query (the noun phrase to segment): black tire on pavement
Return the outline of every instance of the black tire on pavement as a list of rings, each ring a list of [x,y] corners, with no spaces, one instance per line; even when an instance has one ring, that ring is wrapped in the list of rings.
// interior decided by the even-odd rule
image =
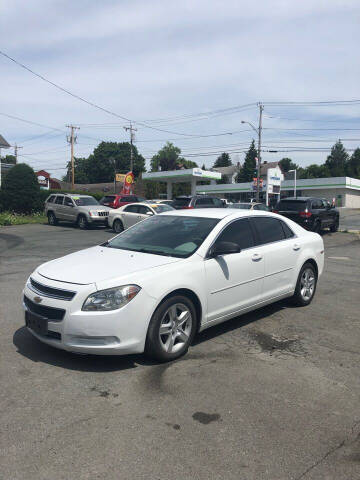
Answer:
[[[47,216],[48,218],[48,224],[52,226],[56,226],[58,223],[58,221],[54,213],[53,212],[49,212]]]
[[[87,229],[89,225],[85,215],[80,214],[77,220],[77,226],[81,229]]]
[[[330,225],[330,230],[331,232],[335,232],[338,231],[339,227],[339,218],[336,218],[334,223],[331,227]]]
[[[192,302],[188,297],[180,295],[175,295],[162,302],[155,311],[150,322],[148,329],[145,347],[145,355],[160,362],[165,362],[174,360],[180,357],[186,353],[194,338],[197,328],[196,310]],[[160,334],[160,327],[162,327],[161,331],[165,333]],[[186,315],[188,320],[184,321]],[[173,317],[170,312],[174,312]],[[168,332],[164,331],[168,328]],[[174,321],[172,325],[172,318]]]
[[[294,294],[291,298],[292,303],[297,306],[306,306],[310,304],[314,296],[316,291],[317,281],[317,275],[316,270],[313,264],[307,261],[302,267],[299,274]]]
[[[118,219],[116,219],[113,224],[113,229],[115,233],[121,233],[124,229],[124,227],[122,221]]]

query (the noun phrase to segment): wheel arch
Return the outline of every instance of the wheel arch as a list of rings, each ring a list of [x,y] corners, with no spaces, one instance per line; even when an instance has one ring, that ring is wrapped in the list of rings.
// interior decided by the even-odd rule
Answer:
[[[318,266],[316,260],[313,258],[309,258],[303,262],[300,271],[306,263],[309,263],[314,267],[316,275],[316,278],[318,278]]]
[[[181,295],[186,297],[190,299],[194,305],[196,313],[196,323],[197,321],[196,332],[198,333],[201,325],[201,321],[203,312],[203,308],[200,300],[197,294],[192,290],[188,288],[179,288],[170,292],[160,300],[153,312],[154,313],[162,303],[172,297],[177,295]]]

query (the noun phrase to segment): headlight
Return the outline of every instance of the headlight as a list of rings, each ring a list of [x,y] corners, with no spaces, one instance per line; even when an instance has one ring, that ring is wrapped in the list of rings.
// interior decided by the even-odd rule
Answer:
[[[92,217],[93,216],[98,216],[98,212],[96,211],[89,211],[89,215]]]
[[[89,295],[83,305],[82,310],[85,311],[109,311],[118,309],[124,306],[134,298],[138,293],[142,289],[136,285],[126,285],[99,291]]]

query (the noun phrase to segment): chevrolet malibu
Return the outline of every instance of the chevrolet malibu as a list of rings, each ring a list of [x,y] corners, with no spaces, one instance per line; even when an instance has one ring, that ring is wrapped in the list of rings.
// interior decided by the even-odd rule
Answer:
[[[225,209],[198,209],[173,211],[150,217],[128,229],[104,244],[83,250],[46,263],[38,267],[29,278],[24,289],[25,322],[30,332],[42,342],[58,348],[78,353],[115,355],[145,352],[149,356],[161,361],[173,360],[186,352],[196,333],[221,322],[287,297],[299,306],[306,306],[312,301],[324,264],[324,247],[322,238],[317,233],[309,232],[290,220],[269,212]]]

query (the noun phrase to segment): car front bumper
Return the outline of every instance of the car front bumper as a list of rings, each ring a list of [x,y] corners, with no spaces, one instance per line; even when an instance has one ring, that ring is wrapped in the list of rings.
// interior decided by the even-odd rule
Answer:
[[[38,292],[34,292],[27,282],[23,293],[27,300],[27,304],[23,301],[23,310],[35,313],[34,309],[36,306],[35,297],[41,297],[40,307],[62,309],[66,311],[62,320],[47,320],[47,334],[41,334],[28,327],[29,331],[40,341],[56,348],[78,353],[102,355],[120,355],[138,353],[142,353],[144,349],[148,326],[153,311],[155,307],[155,300],[142,290],[135,298],[121,309],[107,312],[87,312],[81,310],[83,303],[89,294],[95,292],[94,285],[70,285],[78,290],[73,300],[69,301],[46,297],[42,297]],[[42,284],[55,287],[61,288],[60,282],[51,281],[40,277]],[[69,289],[69,283],[61,286]],[[38,276],[36,281],[40,281]]]

